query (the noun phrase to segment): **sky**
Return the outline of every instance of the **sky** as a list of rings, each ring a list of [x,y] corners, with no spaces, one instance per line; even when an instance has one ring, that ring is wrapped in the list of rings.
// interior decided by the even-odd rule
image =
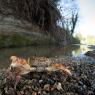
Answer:
[[[78,24],[75,31],[77,32],[81,32],[84,36],[87,35],[94,35],[95,37],[95,0],[78,0],[79,8],[79,16],[80,16]]]
[[[79,20],[76,27],[75,32],[75,33],[80,32],[83,36],[90,35],[94,35],[95,37],[95,0],[77,0],[77,2],[79,9]],[[63,3],[63,0],[62,1]]]

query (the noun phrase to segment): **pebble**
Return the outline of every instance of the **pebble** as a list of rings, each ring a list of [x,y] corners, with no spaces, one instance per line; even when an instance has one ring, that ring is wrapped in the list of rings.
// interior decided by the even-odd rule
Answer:
[[[10,78],[12,79],[7,79],[6,76],[4,76],[3,72],[0,72],[0,95],[95,95],[95,78],[94,74],[95,70],[95,64],[91,64],[87,63],[89,64],[83,63],[77,64],[73,63],[73,65],[72,63],[70,69],[72,72],[72,76],[66,76],[62,74],[62,73],[58,71],[59,72],[54,72],[50,74],[46,73],[48,72],[40,73],[42,72],[38,73],[34,73],[32,74],[32,78],[30,79],[22,78],[20,82],[20,84],[19,82],[16,89],[12,88],[14,87],[15,80],[15,76],[14,75]]]

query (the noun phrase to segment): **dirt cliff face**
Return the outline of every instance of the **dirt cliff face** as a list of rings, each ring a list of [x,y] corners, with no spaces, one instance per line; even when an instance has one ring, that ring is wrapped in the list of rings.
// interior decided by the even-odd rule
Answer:
[[[15,0],[0,0],[0,32],[8,30],[6,31],[28,31],[29,33],[29,30],[33,32],[37,31],[38,33],[39,31],[39,27],[35,25],[33,25],[27,21],[23,20],[17,16],[17,14],[15,10],[15,5],[12,4],[15,4]],[[16,15],[14,15],[15,12]]]
[[[32,23],[34,23],[44,30],[46,30],[48,32],[54,32],[51,30],[55,30],[56,26],[57,26],[56,21],[59,20],[60,16],[60,13],[57,8],[53,0],[0,0],[1,7],[0,8],[0,13],[4,14],[5,15],[13,15],[17,18],[23,19],[28,21]]]
[[[11,31],[18,32],[39,32],[39,27],[38,27],[35,25],[33,25],[28,22],[23,20],[22,22],[20,19],[18,19],[11,15],[8,16],[4,15],[1,14],[0,17],[0,33],[3,32],[3,33],[6,32],[13,32]]]
[[[21,34],[21,33],[26,35],[30,35],[34,34],[38,37],[43,34],[48,35],[49,33],[49,39],[51,39],[55,42],[53,43],[57,43],[61,45],[65,45],[66,41],[65,42],[64,44],[64,39],[65,39],[63,30],[58,27],[56,21],[59,20],[60,16],[60,14],[55,5],[54,4],[53,0],[31,0],[31,3],[30,0],[0,0],[0,34],[9,34],[7,35],[17,33]],[[36,7],[34,6],[37,5]],[[33,33],[34,32],[36,33]]]
[[[50,42],[50,38],[42,34],[42,32],[38,25],[30,23],[30,22],[24,19],[19,17],[16,10],[16,6],[13,4],[17,4],[16,3],[15,1],[17,0],[0,0],[0,47],[21,46],[34,45],[38,45],[49,44]]]
[[[40,30],[38,26],[33,24],[31,24],[28,22],[24,20],[17,19],[17,18],[11,15],[8,15],[0,14],[0,48],[4,47],[8,47],[23,46],[38,45],[49,44],[50,40],[49,42],[50,38],[44,35],[39,32]]]
[[[43,29],[43,33],[48,34],[48,32],[51,36],[61,40],[62,39],[59,39],[63,37],[60,37],[62,33],[62,32],[57,31],[59,30],[56,22],[61,18],[60,13],[55,4],[53,0],[0,0],[1,5],[0,9],[0,13],[1,13],[8,16],[8,15],[12,15],[18,19],[23,20],[25,20],[33,24],[34,26],[34,24],[38,26],[39,27],[40,27],[41,32]],[[59,36],[56,36],[57,35]]]
[[[7,31],[13,31],[18,32],[16,31],[20,32],[18,31],[23,32],[21,31],[26,32],[24,31],[28,32],[26,31],[30,32],[28,31],[32,32],[30,31],[35,32],[39,32],[40,30],[38,26],[28,22],[27,20],[23,19],[23,16],[22,18],[18,16],[16,9],[16,4],[17,4],[16,0],[0,0],[0,34],[3,30],[3,33],[5,31],[9,32]]]

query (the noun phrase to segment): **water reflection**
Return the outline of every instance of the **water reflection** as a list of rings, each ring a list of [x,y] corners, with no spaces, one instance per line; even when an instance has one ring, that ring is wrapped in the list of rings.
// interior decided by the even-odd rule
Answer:
[[[84,54],[88,51],[89,51],[93,50],[91,49],[86,45],[80,45],[80,48],[78,48],[74,50],[72,50],[72,55],[75,56],[83,56],[83,54]]]
[[[47,47],[48,46],[44,47],[46,46],[42,47],[41,46],[37,47],[39,46],[35,47],[27,47],[19,48],[15,48],[1,49],[0,52],[0,68],[3,68],[8,66],[10,62],[9,59],[10,56],[13,55],[22,56],[26,58],[30,57],[31,56],[41,56],[52,57],[59,56],[57,57],[61,56],[59,57],[70,56],[79,56],[79,55],[84,53],[88,51],[89,49],[88,50],[87,46],[79,46],[81,47],[74,45],[73,46],[61,47],[62,48],[49,46]]]

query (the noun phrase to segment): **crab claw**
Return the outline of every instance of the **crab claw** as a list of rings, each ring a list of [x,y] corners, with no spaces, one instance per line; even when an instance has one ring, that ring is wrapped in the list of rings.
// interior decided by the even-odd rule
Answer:
[[[60,70],[63,72],[64,72],[71,76],[72,74],[70,70],[68,69],[62,64],[61,64],[56,63],[51,66],[54,68]]]

